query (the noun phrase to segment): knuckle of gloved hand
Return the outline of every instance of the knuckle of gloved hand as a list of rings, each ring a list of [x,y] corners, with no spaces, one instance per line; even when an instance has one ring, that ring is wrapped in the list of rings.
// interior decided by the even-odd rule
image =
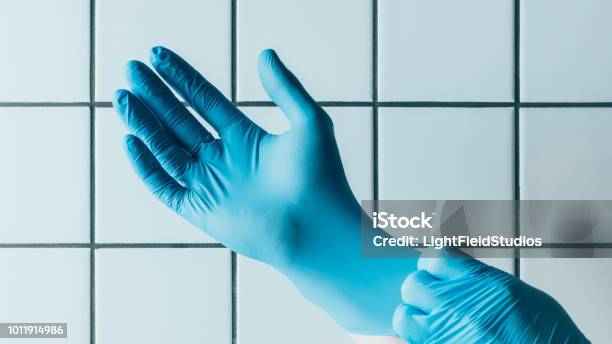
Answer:
[[[437,258],[427,257],[421,256],[417,262],[417,269],[420,271],[440,271],[444,270],[447,264],[447,260],[443,258]]]
[[[395,332],[401,336],[405,336],[407,334],[405,330],[407,326],[406,325],[408,321],[408,306],[404,304],[400,304],[394,312],[392,320],[392,325]]]
[[[396,309],[393,315],[392,324],[393,329],[398,336],[411,344],[422,343],[424,342],[424,330],[422,326],[413,319],[413,312],[410,311],[410,307],[405,304],[401,304]]]
[[[405,301],[410,299],[418,290],[425,288],[429,288],[427,281],[427,277],[426,274],[428,273],[422,270],[418,270],[408,275],[402,284],[401,289],[402,296]]]

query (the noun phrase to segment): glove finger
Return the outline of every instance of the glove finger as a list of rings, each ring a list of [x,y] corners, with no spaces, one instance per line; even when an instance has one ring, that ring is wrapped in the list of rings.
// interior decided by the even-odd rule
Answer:
[[[188,152],[175,142],[162,127],[157,120],[137,97],[128,91],[124,90],[120,90],[116,92],[113,104],[120,117],[128,129],[144,143],[157,159],[168,174],[177,180],[181,180],[191,158]]]
[[[156,47],[151,50],[150,60],[155,69],[170,86],[175,90],[218,132],[220,137],[223,137],[223,132],[230,127],[235,125],[239,127],[247,127],[254,124],[239,110],[217,89],[190,65],[179,56],[168,49],[161,47]]]
[[[267,49],[260,54],[258,62],[258,71],[262,85],[268,95],[285,113],[292,124],[299,124],[325,113],[323,109],[316,103],[301,84],[297,78],[282,62],[276,53],[272,49]]]
[[[213,136],[206,130],[180,101],[176,98],[172,92],[156,74],[144,64],[138,61],[130,61],[126,67],[126,77],[133,93],[140,98],[155,115],[168,132],[190,152],[194,156],[197,154],[202,143],[209,142],[214,140]]]
[[[401,295],[404,303],[418,309],[424,313],[429,314],[440,305],[442,300],[438,297],[434,285],[440,281],[436,279],[427,272],[422,270],[417,270],[409,275],[404,281],[401,288]]]
[[[137,174],[154,196],[167,206],[176,211],[180,209],[179,205],[183,200],[185,195],[188,190],[184,188],[167,174],[153,155],[140,139],[132,135],[125,136],[125,147],[130,161],[134,169]]]
[[[445,247],[441,249],[432,249],[428,250],[422,254],[417,263],[417,268],[420,270],[424,270],[436,278],[443,280],[457,278],[466,275],[483,264],[477,260],[456,249]]]
[[[416,344],[425,343],[429,336],[429,332],[425,323],[427,316],[417,309],[408,305],[402,304],[396,308],[393,317],[393,329],[398,335],[409,343]]]

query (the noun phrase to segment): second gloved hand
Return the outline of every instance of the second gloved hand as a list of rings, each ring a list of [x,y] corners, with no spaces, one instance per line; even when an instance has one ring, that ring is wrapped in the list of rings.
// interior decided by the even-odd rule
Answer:
[[[307,93],[295,77],[270,50],[263,52],[259,61],[260,78],[267,93],[286,115],[291,123],[291,130],[281,135],[271,135],[256,125],[229,101],[211,84],[180,57],[165,48],[157,47],[152,50],[151,63],[160,76],[219,134],[216,140],[181,103],[159,77],[142,62],[129,62],[126,75],[132,91],[119,90],[113,103],[121,118],[133,135],[126,136],[127,151],[137,173],[154,195],[178,214],[234,251],[270,264],[288,276],[305,296],[320,306],[349,331],[360,334],[393,334],[391,323],[394,308],[400,300],[397,291],[405,275],[414,270],[416,262],[412,259],[365,259],[360,256],[360,232],[361,208],[352,193],[345,177],[330,118]]]
[[[424,258],[425,254],[418,260],[418,269],[406,278],[401,290],[404,303],[397,308],[393,320],[395,331],[410,343],[457,343],[465,344],[488,343],[540,343],[545,344],[568,343],[575,344],[590,343],[576,326],[564,309],[549,295],[525,283],[511,275],[463,254],[459,251],[445,248],[439,252],[431,251],[440,258]]]

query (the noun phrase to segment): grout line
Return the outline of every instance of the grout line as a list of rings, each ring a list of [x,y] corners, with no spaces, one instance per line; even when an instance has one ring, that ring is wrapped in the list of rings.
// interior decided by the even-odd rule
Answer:
[[[378,100],[378,0],[372,0],[372,124],[373,128],[372,135],[373,162],[372,160],[373,176],[372,180],[373,188],[373,199],[378,201],[379,195],[379,159],[378,155],[379,151],[379,147],[378,142],[379,138],[378,127],[378,109],[379,105]]]
[[[238,274],[237,257],[236,253],[232,251],[231,254],[231,298],[232,302],[231,306],[231,310],[232,318],[231,316],[232,326],[232,344],[237,344],[238,340],[237,313],[237,292]]]
[[[516,106],[514,109],[514,178],[514,198],[515,202],[514,213],[514,233],[515,237],[519,237],[521,234],[520,228],[521,224],[520,191],[520,118],[520,107]],[[514,268],[514,276],[520,278],[521,269],[520,254],[520,249],[515,249]]]
[[[90,248],[92,244],[86,243],[0,243],[0,248],[4,249],[17,248]]]
[[[237,0],[231,0],[231,100],[234,105],[239,106],[237,99],[237,13],[238,7]],[[232,344],[237,344],[238,333],[237,320],[237,295],[236,291],[237,287],[237,257],[235,252],[231,251],[230,255],[231,259],[231,332]]]
[[[90,107],[90,102],[0,102],[0,107]]]
[[[97,243],[93,246],[97,249],[120,249],[124,248],[127,249],[150,248],[225,248],[225,246],[219,243]]]
[[[557,108],[561,107],[566,108],[566,107],[575,108],[607,108],[612,107],[612,102],[521,102],[519,107],[538,108]]]
[[[97,102],[94,102],[95,107],[100,108],[112,108],[113,106],[112,102],[110,101],[101,101]],[[192,107],[186,102],[184,101],[180,102],[185,106],[188,107]]]
[[[82,249],[93,248],[97,250],[102,249],[140,249],[159,248],[178,249],[187,248],[218,249],[226,249],[225,246],[219,243],[98,243],[94,244],[86,243],[0,243],[0,249],[9,249],[34,248],[38,249],[71,248]],[[593,249],[602,248],[612,248],[612,242],[584,243],[572,242],[574,243],[543,243],[542,248],[589,248]],[[539,247],[529,247],[529,249],[536,249]]]
[[[231,100],[235,105],[237,102],[237,23],[236,19],[237,11],[237,0],[231,0],[231,39],[231,69],[230,73],[231,77]]]
[[[494,108],[513,107],[518,104],[515,102],[493,102],[471,101],[458,102],[454,101],[376,101],[378,108],[406,107],[407,108],[422,107],[441,108],[439,107],[452,108]],[[522,108],[612,108],[612,102],[519,102],[518,106]],[[0,102],[0,108],[5,107],[91,107],[91,102]],[[374,101],[319,101],[318,104],[322,106],[333,107],[374,107]],[[241,107],[277,107],[272,101],[235,101],[234,104]],[[108,101],[96,101],[93,105],[97,108],[112,108],[112,102]],[[186,102],[182,102],[186,106],[190,106]],[[378,91],[373,89],[373,93]]]
[[[370,101],[317,101],[316,103],[321,106],[338,107],[371,107],[374,103]],[[239,101],[235,102],[235,106],[246,107],[276,107],[275,103],[271,101]]]
[[[0,243],[0,248],[80,248],[103,249],[120,249],[124,248],[127,249],[150,248],[226,248],[225,246],[219,243]]]
[[[520,190],[520,109],[521,105],[520,72],[520,0],[514,0],[514,88],[514,122],[513,127],[514,145],[514,197],[515,201],[514,218],[514,231],[515,237],[520,236],[520,226],[521,222],[520,211],[520,201],[521,197]],[[520,249],[516,247],[514,261],[514,276],[520,278],[521,274],[521,270]]]
[[[570,248],[577,249],[605,249],[612,248],[612,242],[608,242],[604,243],[544,243],[540,248],[562,249],[566,249]],[[526,247],[526,249],[537,249],[540,247]]]
[[[95,12],[96,6],[95,0],[90,0],[90,67],[90,97],[89,101],[90,113],[90,245],[90,337],[90,344],[96,344],[96,308],[95,295],[96,285],[95,276],[96,272],[95,237],[95,130],[96,107],[95,98],[95,76],[95,55],[96,49],[95,30],[96,16]]]
[[[451,102],[439,101],[385,101],[383,102],[378,102],[378,107],[450,107],[469,108],[492,107],[511,107],[516,104],[513,102],[469,102],[461,101],[457,102],[455,101]]]
[[[527,247],[521,247],[520,250],[536,250],[549,249],[553,250],[562,249],[606,249],[604,250],[612,249],[612,243],[543,243],[542,246],[535,247],[531,246]],[[474,245],[459,245],[458,248],[473,249],[490,249],[490,246]],[[507,250],[515,250],[519,247],[515,246],[508,246],[504,247],[498,247],[497,249],[502,251]],[[416,244],[409,247],[414,248],[425,249],[432,246],[427,246],[423,244]],[[502,258],[506,256],[492,255],[491,258]],[[478,258],[487,256],[475,256]]]

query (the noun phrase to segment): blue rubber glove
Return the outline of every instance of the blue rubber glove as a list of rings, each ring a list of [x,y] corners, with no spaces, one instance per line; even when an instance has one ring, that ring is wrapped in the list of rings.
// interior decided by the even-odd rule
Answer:
[[[429,254],[426,252],[418,261],[418,270],[409,275],[402,286],[401,292],[403,301],[394,314],[393,324],[396,331],[401,337],[414,344],[423,343],[459,343],[463,344],[480,343],[590,343],[559,304],[550,296],[507,273],[492,267],[452,249],[442,249],[438,256],[455,258],[423,258]]]
[[[126,137],[127,152],[137,173],[154,195],[178,214],[234,251],[272,265],[290,278],[302,294],[320,306],[348,331],[359,334],[394,334],[391,324],[393,312],[400,299],[397,293],[405,276],[416,268],[416,259],[365,259],[360,256],[360,218],[362,210],[350,189],[344,173],[330,117],[308,94],[296,78],[270,49],[261,53],[258,65],[261,81],[268,95],[285,113],[291,124],[291,130],[281,135],[271,135],[256,125],[185,61],[168,49],[157,47],[152,50],[150,60],[156,71],[220,136],[216,140],[178,100],[160,78],[143,63],[132,61],[127,65],[127,78],[132,91],[118,90],[113,104],[131,134]]]

